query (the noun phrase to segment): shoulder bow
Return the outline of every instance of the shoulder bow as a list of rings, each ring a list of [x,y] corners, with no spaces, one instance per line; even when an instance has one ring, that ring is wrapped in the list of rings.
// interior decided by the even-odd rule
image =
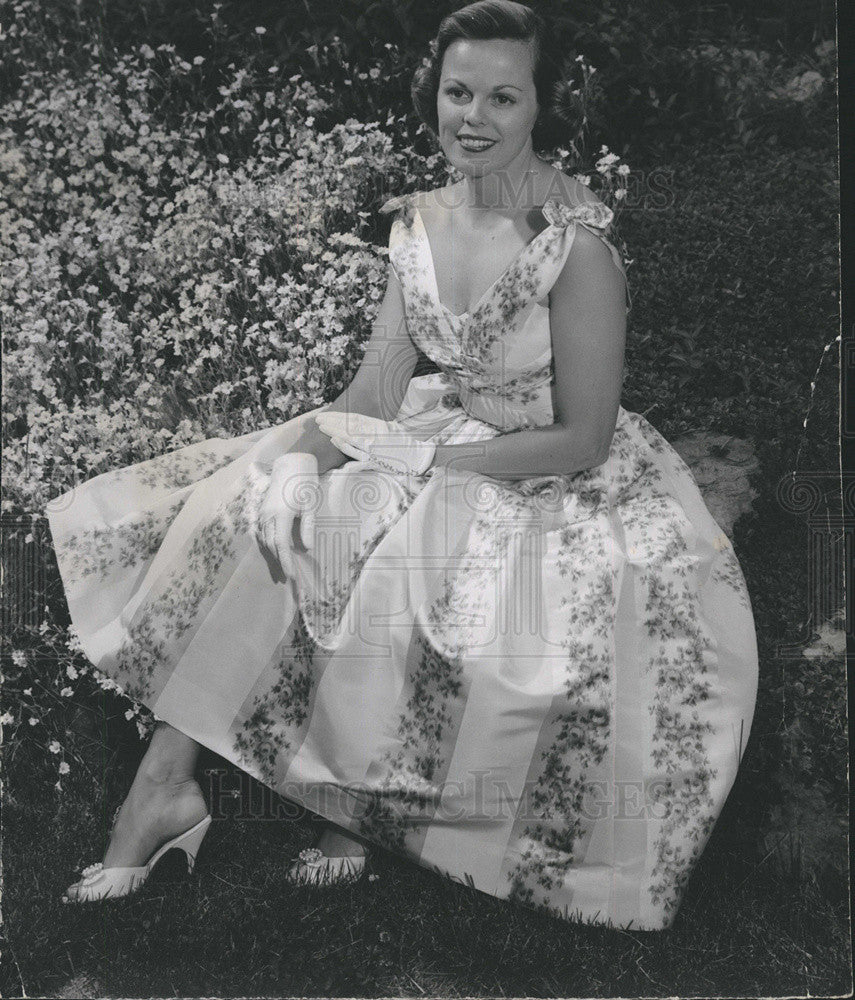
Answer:
[[[573,206],[568,206],[555,199],[549,199],[543,206],[543,215],[551,225],[565,228],[574,222],[578,222],[594,231],[603,241],[607,247],[617,268],[624,275],[626,294],[627,310],[631,309],[631,297],[624,262],[620,252],[609,241],[605,234],[614,219],[614,212],[601,202],[586,202]]]
[[[588,226],[605,231],[610,226],[614,216],[613,211],[600,202],[586,202],[573,206],[568,206],[555,199],[550,199],[543,205],[543,215],[550,224],[565,227],[576,221]]]

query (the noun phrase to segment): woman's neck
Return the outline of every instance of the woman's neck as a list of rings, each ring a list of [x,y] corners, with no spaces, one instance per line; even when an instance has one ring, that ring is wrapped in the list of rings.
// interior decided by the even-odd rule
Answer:
[[[531,203],[538,175],[542,173],[544,165],[529,146],[524,148],[515,159],[497,171],[491,171],[479,176],[464,175],[461,192],[463,204],[473,210],[516,210]]]

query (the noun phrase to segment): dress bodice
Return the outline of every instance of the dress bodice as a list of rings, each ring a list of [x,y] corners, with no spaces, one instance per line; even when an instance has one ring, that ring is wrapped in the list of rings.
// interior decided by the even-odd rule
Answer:
[[[461,406],[472,416],[505,431],[555,423],[553,358],[549,317],[549,293],[558,278],[574,242],[578,224],[598,236],[608,248],[616,265],[626,279],[621,253],[605,238],[614,214],[599,202],[568,206],[552,198],[541,208],[548,225],[527,243],[471,310],[458,316],[440,302],[430,243],[413,195],[387,201],[380,211],[399,211],[392,225],[389,243],[390,261],[403,290],[408,331],[414,343],[437,365],[457,391]]]

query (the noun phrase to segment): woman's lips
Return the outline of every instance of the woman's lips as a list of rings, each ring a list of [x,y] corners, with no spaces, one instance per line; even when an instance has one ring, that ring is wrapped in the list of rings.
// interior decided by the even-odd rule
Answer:
[[[497,140],[483,139],[458,135],[456,140],[467,152],[483,152],[495,145]]]

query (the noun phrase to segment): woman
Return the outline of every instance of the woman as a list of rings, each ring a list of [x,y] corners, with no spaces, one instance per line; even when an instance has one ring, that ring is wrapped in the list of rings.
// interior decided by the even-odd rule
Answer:
[[[363,362],[351,385],[333,402],[282,424],[231,440],[213,439],[89,481],[48,510],[71,615],[88,657],[161,720],[127,797],[117,814],[106,855],[66,892],[76,902],[126,894],[140,885],[166,848],[184,848],[191,865],[210,819],[193,771],[202,744],[330,821],[315,848],[301,853],[288,878],[333,881],[363,871],[366,845],[375,843],[499,897],[545,907],[571,919],[653,930],[668,927],[737,772],[753,716],[757,678],[756,638],[745,582],[729,542],[705,507],[687,465],[643,418],[620,407],[627,294],[621,257],[605,237],[612,215],[587,189],[547,165],[537,154],[555,145],[563,124],[553,105],[557,76],[546,25],[526,7],[506,0],[481,0],[443,20],[432,59],[414,81],[414,101],[462,180],[450,187],[394,201],[388,285]],[[418,347],[440,371],[412,379]]]

